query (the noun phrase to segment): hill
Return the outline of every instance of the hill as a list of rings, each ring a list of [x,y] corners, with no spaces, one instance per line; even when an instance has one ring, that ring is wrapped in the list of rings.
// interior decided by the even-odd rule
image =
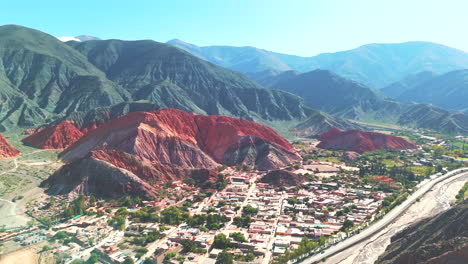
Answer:
[[[332,53],[325,53],[310,57],[303,57],[273,52],[251,47],[213,46],[201,47],[178,40],[174,40],[167,43],[190,52],[210,62],[245,73],[253,73],[267,70],[280,71],[294,70],[301,72],[307,72],[317,69],[324,69],[332,71],[344,77],[373,87],[382,88],[401,80],[406,76],[424,71],[430,71],[439,74],[455,70],[468,68],[468,54],[462,51],[439,44],[427,42],[409,42],[393,44],[369,44],[350,50]]]
[[[256,81],[260,84],[268,88],[272,88],[273,87],[279,82],[283,82],[288,80],[291,78],[296,76],[300,74],[300,72],[291,70],[287,71],[267,70],[264,71],[251,73],[246,73],[247,76]]]
[[[317,147],[326,149],[337,150],[351,151],[359,153],[370,152],[381,149],[414,149],[418,147],[415,144],[405,139],[385,134],[374,132],[365,132],[357,130],[339,131],[341,130],[335,128],[319,136],[319,140],[320,142]]]
[[[447,263],[468,263],[468,201],[464,203],[457,205],[446,211],[434,217],[422,220],[406,228],[395,235],[391,239],[391,243],[375,263],[382,264],[422,263],[426,264]]]
[[[305,118],[312,110],[304,108],[300,98],[280,91],[265,89],[242,74],[216,66],[169,45],[150,41],[135,41],[105,40],[103,41],[71,42],[69,44],[88,58],[90,62],[106,73],[107,77],[130,92],[134,100],[148,100],[158,103],[161,107],[174,108],[203,114],[236,116],[252,120],[295,120]]]
[[[0,123],[5,129],[17,126],[32,126],[40,124],[49,119],[75,111],[87,111],[95,107],[115,104],[129,99],[129,94],[122,88],[106,79],[105,74],[87,61],[86,57],[54,37],[36,30],[14,25],[0,26],[0,62],[2,66],[0,70],[0,81],[2,102],[3,106],[0,110]]]
[[[392,98],[397,98],[403,93],[431,79],[437,75],[430,71],[424,71],[419,73],[418,73],[407,76],[401,80],[391,84],[381,89],[381,92],[388,96]]]
[[[285,170],[273,170],[264,175],[261,179],[260,182],[264,183],[268,183],[276,188],[285,187],[294,187],[299,186],[307,180],[306,176],[296,174],[292,172]]]
[[[418,83],[414,83],[398,96],[396,98],[400,100],[410,102],[429,103],[446,109],[459,110],[468,110],[468,70],[457,70],[439,76],[435,76]]]
[[[193,170],[208,169],[215,169],[221,164],[230,166],[242,164],[264,170],[283,167],[301,158],[289,143],[270,128],[250,121],[221,116],[208,116],[191,114],[175,109],[165,109],[157,111],[132,113],[108,122],[89,132],[61,153],[59,157],[68,164],[59,172],[53,176],[44,184],[56,192],[60,192],[65,189],[78,191],[85,184],[81,180],[92,172],[92,167],[98,167],[102,174],[108,168],[112,168],[102,177],[108,180],[112,179],[110,173],[125,169],[134,175],[119,172],[122,178],[136,182],[136,178],[161,183],[176,179],[182,179],[188,175],[193,175]],[[91,167],[82,173],[72,171],[78,164]],[[74,178],[69,181],[71,185],[64,187],[69,177]],[[105,180],[96,178],[96,182]],[[137,190],[142,190],[141,185]]]
[[[348,119],[376,122],[381,122],[397,124],[411,127],[431,129],[454,134],[468,134],[468,115],[465,113],[445,110],[432,105],[425,104],[405,103],[386,98],[377,91],[370,88],[362,84],[349,80],[327,70],[316,70],[311,72],[300,74],[283,81],[277,82],[273,88],[280,89],[300,96],[304,99],[304,103],[309,106],[323,111],[335,116]],[[339,122],[346,127],[351,127],[343,122]]]
[[[10,158],[18,156],[20,153],[19,151],[11,146],[8,141],[4,136],[0,134],[0,158]]]
[[[75,142],[84,135],[75,125],[68,121],[63,121],[59,123],[45,128],[37,129],[33,134],[23,139],[22,141],[27,144],[38,148],[47,149],[61,149],[65,148],[69,146]]]
[[[295,126],[294,131],[297,136],[303,137],[307,137],[316,136],[324,133],[328,131],[333,128],[337,128],[343,130],[357,129],[364,130],[365,127],[351,121],[341,118],[335,117],[322,112],[318,112],[313,114],[306,120],[302,122]]]
[[[347,118],[356,119],[364,119],[367,113],[376,111],[383,106],[381,104],[383,98],[370,88],[361,84],[347,79],[327,70],[315,70],[310,72],[297,75],[277,82],[272,88],[279,89],[295,94],[303,98],[305,103],[309,106],[319,109],[326,112]]]
[[[157,104],[156,108],[144,110],[153,110],[163,108],[175,108],[201,114],[212,114],[233,116],[270,124],[279,121],[299,122],[316,111],[304,106],[300,98],[291,94],[281,91],[266,89],[242,74],[214,65],[175,47],[153,41],[92,40],[81,42],[72,41],[65,43],[50,35],[33,29],[14,25],[0,26],[0,57],[2,68],[0,68],[0,130],[35,127],[67,120],[79,125],[83,117],[98,114],[94,109],[112,108],[118,105],[144,101],[150,104]],[[102,114],[100,119],[106,119]]]
[[[271,53],[267,51],[253,47],[213,46],[201,47],[176,39],[166,42],[169,44],[189,52],[205,60],[223,67],[242,72],[259,72],[267,70],[282,71],[291,70],[291,68]]]

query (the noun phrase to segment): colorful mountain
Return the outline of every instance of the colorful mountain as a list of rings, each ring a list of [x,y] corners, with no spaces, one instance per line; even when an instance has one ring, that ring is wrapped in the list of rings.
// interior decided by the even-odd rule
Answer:
[[[19,151],[10,145],[8,141],[4,136],[0,134],[0,158],[10,158],[18,156],[20,153]]]
[[[63,121],[59,123],[45,128],[39,129],[35,132],[22,140],[25,143],[32,146],[43,149],[63,149],[69,146],[75,142],[83,136],[83,134],[75,125],[68,121]]]
[[[216,179],[216,174],[209,172],[222,164],[229,166],[241,164],[266,170],[284,167],[300,159],[291,144],[269,127],[254,122],[223,116],[207,116],[190,113],[175,109],[166,109],[156,111],[131,113],[101,125],[89,132],[61,153],[59,157],[68,164],[64,166],[43,183],[52,193],[97,191],[99,195],[112,195],[119,194],[119,190],[124,193],[131,193],[135,190],[142,191],[149,196],[155,193],[161,184],[190,177],[196,178]],[[90,184],[108,182],[118,176],[119,185],[115,186],[118,190],[102,190],[102,186],[86,186]],[[100,172],[93,173],[93,167]],[[146,183],[140,185],[140,180]],[[123,183],[129,181],[129,185]]]
[[[365,132],[357,130],[351,130],[343,131],[335,128],[319,136],[320,142],[317,147],[326,149],[352,151],[359,153],[370,152],[381,149],[413,149],[417,148],[417,145],[405,139],[398,137],[376,132]]]

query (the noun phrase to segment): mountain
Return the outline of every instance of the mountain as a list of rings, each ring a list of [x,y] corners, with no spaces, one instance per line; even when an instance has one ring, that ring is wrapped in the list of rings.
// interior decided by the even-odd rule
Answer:
[[[366,128],[363,126],[345,119],[332,116],[328,114],[321,112],[317,112],[308,117],[308,119],[300,123],[293,129],[297,136],[304,137],[316,136],[326,132],[333,128],[338,128],[342,130],[358,129],[363,130]]]
[[[230,69],[246,73],[254,73],[267,70],[280,71],[296,70],[300,72],[307,72],[317,69],[324,69],[332,71],[344,77],[373,87],[382,88],[401,80],[406,76],[424,71],[431,71],[440,74],[455,70],[468,68],[468,54],[459,50],[435,43],[417,41],[393,44],[370,44],[361,46],[355,49],[333,53],[325,53],[310,57],[303,57],[273,52],[251,47],[211,46],[201,47],[178,40],[174,40],[167,42],[170,44],[190,52],[203,59]]]
[[[241,164],[249,166],[254,166],[261,170],[267,170],[286,166],[293,162],[298,161],[300,157],[289,143],[270,128],[250,121],[221,116],[208,116],[192,114],[177,109],[166,109],[157,111],[132,113],[108,122],[89,132],[61,153],[59,157],[68,164],[46,181],[43,186],[48,186],[51,193],[62,193],[63,190],[80,192],[102,187],[96,186],[86,186],[86,179],[93,173],[92,168],[99,170],[99,177],[93,176],[93,182],[112,181],[112,173],[116,173],[121,181],[130,181],[131,189],[144,190],[151,190],[145,194],[152,195],[158,187],[151,187],[151,182],[163,183],[172,180],[178,180],[205,172],[200,169],[215,169],[221,164],[231,166]],[[89,169],[75,173],[74,169],[82,166]],[[123,192],[129,192],[120,182],[117,187],[124,188]],[[146,184],[139,184],[141,179]],[[107,192],[100,190],[101,195]],[[125,173],[120,170],[124,170],[132,174]],[[111,187],[117,183],[109,183]],[[114,190],[110,193],[118,193]]]
[[[8,141],[4,136],[0,134],[0,158],[10,158],[18,156],[20,153],[19,151],[11,146]]]
[[[43,123],[49,119],[75,111],[86,111],[98,106],[112,105],[129,99],[129,93],[119,86],[106,79],[105,74],[87,61],[86,57],[54,37],[36,30],[14,25],[0,26],[0,96],[3,100],[0,110],[0,122],[4,129],[16,126],[32,126]]]
[[[63,42],[72,41],[76,41],[81,42],[93,40],[100,40],[102,39],[93,36],[85,35],[81,35],[73,37],[68,36],[58,37],[59,40]]]
[[[417,148],[417,145],[405,139],[398,137],[376,132],[366,132],[355,130],[339,131],[341,130],[335,128],[319,136],[319,140],[320,142],[317,147],[326,149],[351,151],[359,153],[370,152],[381,149],[413,149]]]
[[[305,103],[309,106],[322,110],[329,113],[353,119],[364,119],[367,113],[376,111],[382,107],[381,102],[383,98],[370,88],[357,82],[351,81],[327,70],[315,70],[310,72],[297,75],[277,82],[272,88],[279,89],[295,94],[303,98]]]
[[[468,134],[468,114],[461,112],[445,110],[432,105],[424,104],[404,103],[386,98],[377,91],[359,83],[349,80],[327,70],[316,70],[311,72],[301,74],[276,83],[273,88],[280,89],[300,96],[304,99],[304,103],[309,106],[328,113],[335,116],[348,119],[390,123],[419,128],[431,129],[453,134]],[[343,126],[350,126],[346,124],[340,121]],[[306,128],[302,125],[302,129]]]
[[[437,75],[430,71],[424,71],[419,73],[418,73],[407,76],[401,80],[397,82],[391,84],[381,89],[381,92],[388,96],[392,98],[397,98],[403,93],[409,90],[410,90],[416,86],[420,85],[436,76]]]
[[[258,72],[266,70],[273,70],[282,71],[291,70],[291,68],[271,53],[267,51],[253,47],[242,47],[220,46],[199,47],[195,45],[187,43],[177,39],[166,42],[169,44],[189,52],[205,60],[229,69],[242,72]]]
[[[101,40],[100,38],[88,35],[78,35],[80,36],[76,36],[75,38],[83,42],[85,41],[96,40]]]
[[[75,125],[68,121],[63,121],[59,123],[45,128],[39,129],[35,132],[22,140],[25,143],[32,146],[43,149],[63,149],[69,146],[75,142],[83,136],[83,134]]]
[[[468,70],[457,70],[438,76],[433,77],[418,83],[414,83],[398,96],[396,98],[403,101],[411,102],[411,101],[423,103],[430,103],[443,108],[455,110],[468,110]]]
[[[152,110],[171,107],[202,114],[215,114],[233,116],[268,123],[279,121],[287,121],[296,122],[304,119],[315,111],[304,106],[299,97],[281,91],[266,89],[242,74],[209,63],[170,45],[149,41],[96,40],[82,42],[71,41],[65,44],[52,36],[33,29],[12,25],[0,26],[0,130],[6,130],[18,127],[36,127],[65,120],[72,121],[80,125],[78,120],[87,115],[98,114],[94,109],[100,109],[137,101],[144,101],[157,104],[157,108],[144,110]]]
[[[406,228],[395,235],[391,239],[391,243],[375,263],[380,264],[399,264],[418,263],[425,264],[448,263],[446,264],[468,263],[468,203],[466,200],[464,203],[457,205],[446,211],[434,217],[422,220]]]
[[[273,87],[279,82],[284,82],[300,74],[300,72],[291,70],[287,71],[267,70],[259,72],[254,72],[246,73],[247,76],[256,81],[260,84],[264,86],[269,88]]]
[[[216,66],[169,45],[150,41],[134,41],[106,40],[104,41],[72,42],[68,43],[86,56],[93,64],[106,73],[107,77],[130,92],[134,100],[146,100],[157,102],[162,107],[179,109],[203,114],[236,116],[253,120],[292,120],[303,119],[312,111],[303,107],[302,101],[298,97],[279,91],[265,89],[242,74]]]

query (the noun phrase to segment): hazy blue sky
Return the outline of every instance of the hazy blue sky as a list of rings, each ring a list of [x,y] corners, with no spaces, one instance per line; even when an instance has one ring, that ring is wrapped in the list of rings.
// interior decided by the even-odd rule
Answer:
[[[468,51],[468,39],[466,35],[468,22],[468,1],[464,0],[340,0],[290,0],[286,1],[264,0],[141,0],[88,0],[69,1],[65,0],[1,0],[0,24],[18,24],[38,29],[56,36],[72,36],[87,34],[103,38],[138,39],[152,39],[163,42],[175,38],[199,45],[216,45],[253,46],[279,52],[307,56],[315,55],[322,52],[332,52],[350,49],[369,43],[390,43],[417,40],[432,41]]]

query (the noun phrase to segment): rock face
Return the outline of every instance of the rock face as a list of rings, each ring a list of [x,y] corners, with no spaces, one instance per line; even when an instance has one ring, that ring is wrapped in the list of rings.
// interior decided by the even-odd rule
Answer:
[[[302,122],[295,127],[294,130],[297,136],[303,137],[307,137],[316,136],[326,132],[333,128],[337,128],[345,130],[352,129],[364,129],[363,126],[343,118],[332,116],[323,112],[318,111],[310,115],[308,119]]]
[[[192,114],[177,109],[165,109],[151,112],[138,112],[129,114],[101,125],[86,134],[79,140],[62,152],[59,157],[68,164],[43,183],[53,193],[61,193],[69,191],[88,192],[98,192],[103,186],[84,187],[87,185],[100,183],[100,179],[90,180],[96,177],[104,178],[110,181],[114,179],[113,173],[116,169],[124,172],[118,180],[122,182],[131,180],[132,184],[113,185],[117,190],[104,190],[101,195],[111,195],[119,193],[119,189],[131,194],[135,188],[151,196],[160,184],[191,177],[197,181],[216,180],[216,173],[210,172],[221,164],[230,165],[242,164],[256,167],[261,170],[275,169],[299,160],[300,157],[289,143],[270,128],[250,121],[221,116],[208,116]],[[140,183],[133,178],[133,175],[151,187],[151,191],[146,191],[147,185],[137,188],[131,185]],[[69,186],[63,187],[69,178],[81,181],[71,181]],[[93,174],[92,168],[100,169],[99,173]],[[109,168],[107,174],[103,168]],[[84,169],[77,169],[82,165]]]
[[[22,140],[25,143],[29,145],[43,149],[63,149],[69,146],[75,142],[83,136],[83,134],[75,125],[68,121],[62,121],[60,123],[38,130]]]
[[[383,255],[380,256],[376,263],[383,264],[414,264],[418,263],[431,264],[441,263],[448,264],[468,263],[468,201],[455,206],[447,211],[432,218],[425,219],[401,231],[391,238],[391,243],[386,249]]]
[[[296,174],[292,172],[284,170],[275,170],[266,174],[261,180],[261,182],[266,183],[267,183],[276,187],[280,187],[283,186],[288,187],[293,186],[297,186],[301,184],[307,180],[304,176]]]
[[[177,109],[165,109],[160,111],[132,113],[107,123],[88,133],[75,143],[60,154],[60,158],[68,163],[83,158],[90,152],[94,150],[119,150],[134,155],[140,159],[151,163],[194,168],[213,168],[221,164],[233,165],[238,164],[260,165],[259,169],[269,169],[286,165],[293,161],[297,161],[299,156],[288,142],[270,128],[250,121],[221,116],[208,116],[192,114]]]
[[[413,149],[418,147],[414,143],[402,138],[384,134],[375,132],[366,132],[355,130],[340,131],[339,129],[334,128],[319,136],[320,142],[317,147],[326,149],[352,151],[359,153],[370,152],[380,149]]]
[[[4,136],[0,134],[0,158],[10,158],[18,156],[20,153],[19,151],[11,146],[8,141]]]

